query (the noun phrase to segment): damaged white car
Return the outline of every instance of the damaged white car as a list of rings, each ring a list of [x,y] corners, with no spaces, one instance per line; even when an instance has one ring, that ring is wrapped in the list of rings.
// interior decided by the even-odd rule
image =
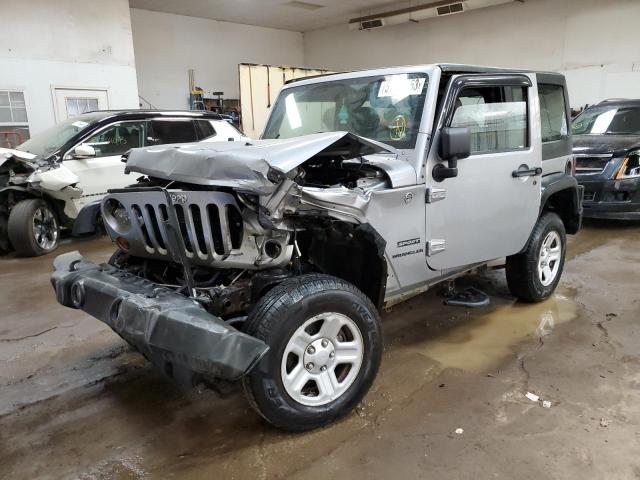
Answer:
[[[90,233],[101,227],[100,201],[108,189],[122,187],[134,182],[135,178],[125,175],[121,155],[132,148],[172,143],[225,141],[247,139],[241,133],[217,114],[208,112],[171,112],[134,110],[130,111],[106,111],[86,113],[72,118],[36,135],[14,149],[0,148],[0,253],[12,250],[23,256],[35,256],[51,252],[57,248],[62,228],[70,228],[75,236]]]
[[[107,265],[95,265],[74,252],[57,257],[52,281],[60,304],[83,310],[106,323],[168,375],[180,380],[207,377],[242,380],[250,403],[266,420],[283,429],[299,431],[320,427],[350,412],[363,397],[376,377],[383,349],[379,311],[448,279],[485,267],[489,262],[506,257],[507,284],[516,298],[538,302],[552,294],[561,276],[565,255],[565,235],[580,228],[582,192],[573,176],[566,85],[562,75],[450,65],[424,65],[329,75],[287,83],[278,97],[261,140],[238,143],[175,145],[131,150],[125,169],[143,177],[135,186],[110,191],[101,204],[108,233],[118,248]],[[540,85],[556,94],[543,97]]]

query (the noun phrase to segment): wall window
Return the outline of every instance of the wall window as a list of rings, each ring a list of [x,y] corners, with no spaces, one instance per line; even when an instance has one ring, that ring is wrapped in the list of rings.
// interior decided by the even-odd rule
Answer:
[[[0,90],[0,147],[8,148],[12,148],[22,143],[30,138],[26,108],[23,91]]]
[[[78,97],[67,97],[65,98],[67,113],[68,117],[79,115],[85,113],[99,110],[98,102],[98,98]]]
[[[477,154],[518,150],[528,147],[527,92],[524,87],[515,86],[492,86],[490,87],[467,87],[462,90],[457,100],[451,124],[452,127],[468,127],[471,132],[471,154]]]
[[[565,138],[568,133],[568,124],[567,120],[564,93],[564,89],[561,85],[542,84],[538,84],[538,94],[540,106],[542,142],[549,142],[559,140]]]
[[[121,155],[130,149],[146,146],[148,122],[144,121],[132,121],[113,124],[95,135],[84,141],[83,143],[91,146],[95,149],[97,157]]]

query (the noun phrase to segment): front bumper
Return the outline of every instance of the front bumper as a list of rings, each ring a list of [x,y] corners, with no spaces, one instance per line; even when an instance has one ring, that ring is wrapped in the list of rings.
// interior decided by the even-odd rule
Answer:
[[[598,176],[594,178],[586,176],[577,176],[579,183],[584,186],[583,217],[588,218],[617,219],[629,220],[640,219],[640,179],[606,179]]]
[[[219,318],[210,314],[197,302],[171,290],[106,264],[98,265],[86,260],[76,251],[56,257],[51,280],[59,303],[70,308],[78,308],[107,324],[126,341],[143,354],[165,373],[177,379],[194,372],[229,380],[237,379],[251,370],[267,352],[268,348],[264,342],[238,331]]]

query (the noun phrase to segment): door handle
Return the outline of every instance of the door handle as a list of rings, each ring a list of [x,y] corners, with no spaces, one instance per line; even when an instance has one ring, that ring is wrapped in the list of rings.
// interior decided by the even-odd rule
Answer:
[[[520,169],[512,171],[512,177],[515,178],[529,176],[536,176],[542,174],[542,168],[540,167],[535,167],[537,168],[529,169]]]

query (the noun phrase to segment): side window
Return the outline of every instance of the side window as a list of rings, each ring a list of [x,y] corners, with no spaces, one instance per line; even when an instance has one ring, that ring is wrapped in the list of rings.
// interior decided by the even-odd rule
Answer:
[[[147,134],[147,121],[132,122],[122,122],[111,125],[83,142],[85,144],[92,146],[96,152],[96,157],[100,157],[117,155],[121,155],[132,148],[144,147]]]
[[[471,87],[463,88],[457,99],[451,125],[453,127],[468,127],[471,132],[471,154],[479,154],[517,150],[528,147],[528,126],[527,91],[525,87],[515,86],[489,86],[487,87]]]
[[[155,145],[177,143],[188,143],[196,141],[197,139],[194,123],[191,119],[157,119],[151,121],[153,133],[153,138],[151,143]]]
[[[194,122],[198,136],[198,139],[204,139],[210,137],[215,136],[217,133],[211,122],[208,120],[195,120]]]
[[[566,115],[564,92],[563,87],[559,85],[545,84],[538,84],[538,95],[540,106],[542,142],[549,142],[559,140],[567,136],[568,132],[568,125]]]

